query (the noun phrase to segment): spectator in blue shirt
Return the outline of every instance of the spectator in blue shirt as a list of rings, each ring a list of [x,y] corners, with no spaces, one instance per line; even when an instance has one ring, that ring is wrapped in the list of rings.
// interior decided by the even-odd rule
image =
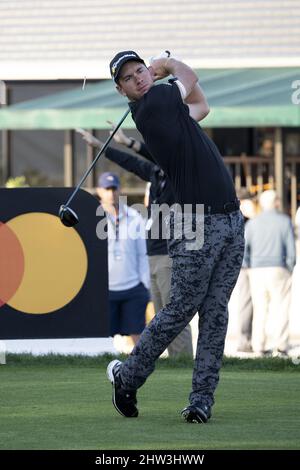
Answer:
[[[131,337],[135,345],[145,326],[145,313],[147,304],[149,300],[149,266],[146,254],[146,247],[144,221],[138,212],[124,204],[119,202],[120,190],[120,182],[118,176],[113,173],[107,172],[100,175],[97,191],[103,208],[106,213],[107,219],[108,247],[109,293],[110,329],[111,336],[118,334]]]

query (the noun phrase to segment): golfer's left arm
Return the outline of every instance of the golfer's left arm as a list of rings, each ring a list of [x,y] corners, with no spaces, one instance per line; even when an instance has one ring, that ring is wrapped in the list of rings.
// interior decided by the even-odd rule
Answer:
[[[197,121],[200,121],[206,117],[210,111],[208,103],[201,87],[199,83],[197,83],[191,92],[183,101],[188,105],[189,109],[190,116]]]
[[[178,79],[180,83],[175,82],[179,88],[183,101],[188,105],[190,116],[197,121],[199,121],[205,118],[209,112],[209,107],[205,96],[199,83],[197,74],[187,65],[173,58],[167,59],[166,68],[172,75]]]
[[[164,78],[170,74],[177,78],[178,81],[176,83],[180,91],[182,99],[189,107],[190,116],[197,121],[202,120],[209,112],[209,107],[205,96],[198,82],[198,76],[189,66],[178,60],[172,57],[167,58],[160,58],[152,61],[151,66],[153,73],[153,77],[155,81]]]

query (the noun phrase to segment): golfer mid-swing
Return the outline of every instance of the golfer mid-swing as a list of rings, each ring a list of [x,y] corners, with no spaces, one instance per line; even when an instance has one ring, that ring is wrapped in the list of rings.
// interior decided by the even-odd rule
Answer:
[[[149,69],[135,51],[125,51],[117,54],[110,63],[110,71],[119,92],[128,98],[133,119],[154,159],[167,175],[175,191],[176,202],[181,210],[171,211],[170,226],[169,254],[173,260],[172,283],[170,301],[153,319],[144,330],[137,345],[124,363],[114,359],[108,366],[107,373],[113,387],[113,404],[121,415],[128,417],[138,417],[136,393],[154,369],[155,361],[198,311],[199,315],[199,333],[189,405],[180,412],[186,421],[204,423],[210,418],[221,365],[228,320],[228,302],[240,270],[244,247],[243,221],[232,180],[215,145],[197,123],[207,115],[209,110],[205,97],[199,85],[197,76],[192,69],[177,59],[170,57],[161,57],[153,60]],[[199,204],[204,210],[204,242],[199,246],[184,232],[181,238],[173,235],[182,219],[186,204],[189,209],[189,218],[194,228],[198,222],[196,211]],[[172,75],[171,83],[154,85],[154,81]]]

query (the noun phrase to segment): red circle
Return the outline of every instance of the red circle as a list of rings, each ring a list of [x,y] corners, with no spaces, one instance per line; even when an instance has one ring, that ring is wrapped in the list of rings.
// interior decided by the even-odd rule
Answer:
[[[4,223],[0,222],[0,307],[9,301],[13,296],[17,290],[22,280],[24,272],[24,255],[22,247],[17,237],[10,227],[9,227]]]

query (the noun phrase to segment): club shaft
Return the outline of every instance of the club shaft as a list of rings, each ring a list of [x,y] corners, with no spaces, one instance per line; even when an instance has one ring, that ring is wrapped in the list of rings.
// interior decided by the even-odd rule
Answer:
[[[67,208],[75,196],[85,180],[92,170],[96,164],[100,157],[105,151],[115,134],[126,118],[130,111],[130,108],[128,108],[124,115],[104,144],[94,159],[90,166],[86,171],[79,182],[67,201],[65,205]]]

